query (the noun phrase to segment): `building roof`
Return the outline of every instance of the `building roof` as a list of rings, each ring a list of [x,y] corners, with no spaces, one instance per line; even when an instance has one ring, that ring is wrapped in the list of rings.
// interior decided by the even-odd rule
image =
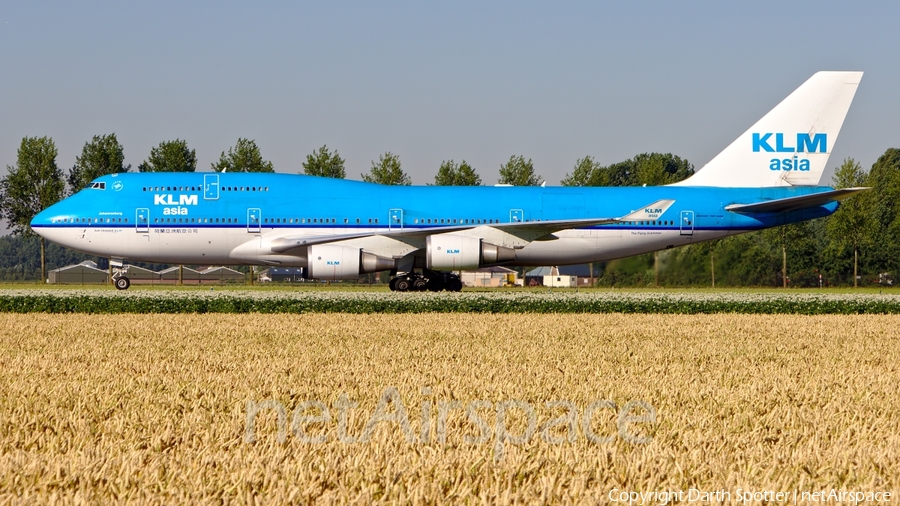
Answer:
[[[160,278],[169,280],[178,279],[179,272],[179,266],[172,266],[159,272]],[[200,272],[184,266],[183,271],[182,279],[200,279]]]
[[[483,267],[476,270],[468,270],[463,272],[494,273],[513,274],[517,272],[512,269],[506,267],[500,266],[492,266],[488,267]]]
[[[62,267],[48,271],[51,272],[94,272],[106,275],[107,271],[97,268],[96,263],[88,260],[81,263]]]
[[[123,267],[127,267],[127,271],[125,274],[128,278],[133,279],[158,279],[160,274],[155,271],[132,265],[126,265]]]
[[[558,266],[558,275],[565,276],[590,277],[591,276],[589,264],[582,264],[578,265]],[[548,275],[551,275],[551,267],[547,266],[539,267],[526,272],[526,277],[536,277]]]
[[[200,272],[201,277],[218,278],[244,279],[245,274],[239,271],[222,266],[210,267]]]

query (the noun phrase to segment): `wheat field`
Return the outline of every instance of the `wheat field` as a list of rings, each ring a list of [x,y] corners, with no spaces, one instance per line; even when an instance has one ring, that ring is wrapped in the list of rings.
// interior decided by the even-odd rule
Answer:
[[[790,491],[843,490],[898,492],[900,482],[899,316],[616,315],[483,315],[449,314],[393,315],[92,315],[0,314],[0,503],[196,503],[200,504],[430,502],[609,503],[635,491]],[[742,501],[734,494],[723,502]]]

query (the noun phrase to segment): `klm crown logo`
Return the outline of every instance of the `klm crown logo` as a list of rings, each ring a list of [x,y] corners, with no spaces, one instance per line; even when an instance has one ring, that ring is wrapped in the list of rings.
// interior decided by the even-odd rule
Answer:
[[[810,134],[797,132],[794,145],[790,145],[789,140],[786,142],[784,133],[752,133],[752,152],[787,153],[827,153],[827,133]],[[797,155],[789,158],[771,158],[769,168],[774,171],[810,171],[810,160]]]

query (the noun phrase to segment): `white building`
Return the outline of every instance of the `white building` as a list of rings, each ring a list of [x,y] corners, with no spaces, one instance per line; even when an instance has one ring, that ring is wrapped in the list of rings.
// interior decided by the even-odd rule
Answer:
[[[487,267],[472,271],[462,271],[460,278],[464,285],[470,287],[501,287],[510,284],[517,284],[517,274],[515,270],[500,266],[494,266],[492,267]]]

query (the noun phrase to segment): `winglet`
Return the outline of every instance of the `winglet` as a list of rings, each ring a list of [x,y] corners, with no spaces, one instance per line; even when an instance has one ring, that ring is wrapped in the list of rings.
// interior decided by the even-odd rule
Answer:
[[[676,202],[674,200],[663,199],[645,206],[642,208],[622,217],[616,219],[615,221],[626,221],[657,220]]]

